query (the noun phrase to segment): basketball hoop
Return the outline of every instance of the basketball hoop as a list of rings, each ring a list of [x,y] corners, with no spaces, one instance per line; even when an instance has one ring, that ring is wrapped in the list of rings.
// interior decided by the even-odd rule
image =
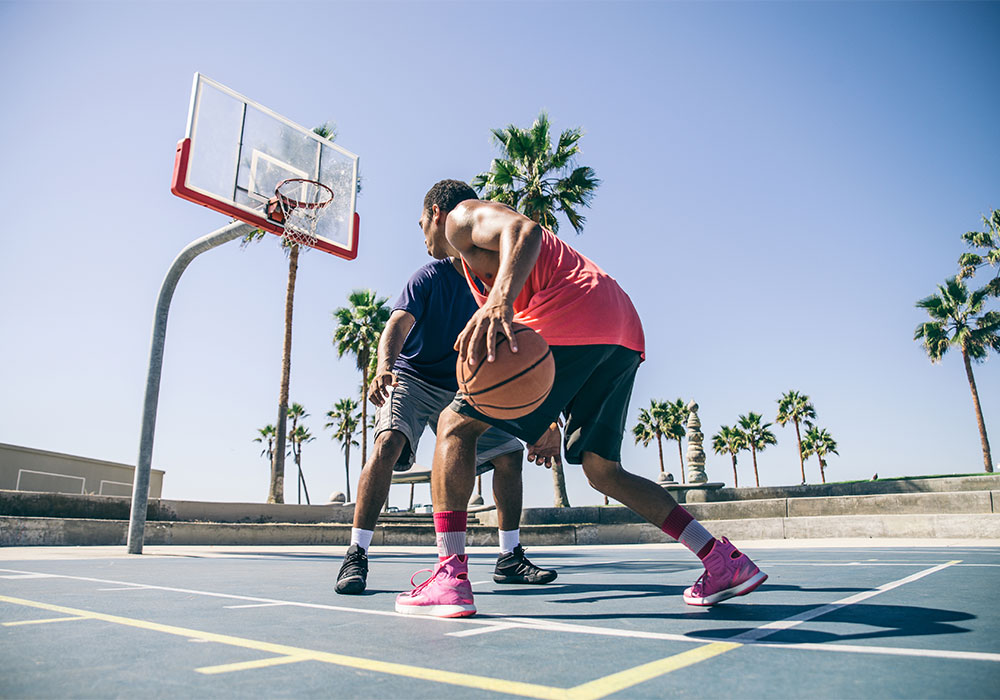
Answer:
[[[270,218],[284,227],[283,237],[291,243],[312,246],[317,242],[316,231],[318,218],[323,209],[333,201],[334,195],[333,190],[323,183],[301,178],[289,178],[279,183],[275,189],[275,198],[269,201],[267,211]]]

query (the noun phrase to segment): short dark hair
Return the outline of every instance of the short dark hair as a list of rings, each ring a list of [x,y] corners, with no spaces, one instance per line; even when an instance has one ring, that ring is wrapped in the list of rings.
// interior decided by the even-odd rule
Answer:
[[[455,208],[460,202],[472,199],[478,199],[476,192],[467,183],[452,179],[446,179],[438,182],[432,186],[425,196],[424,203],[424,211],[431,211],[435,203],[442,212],[448,212]]]

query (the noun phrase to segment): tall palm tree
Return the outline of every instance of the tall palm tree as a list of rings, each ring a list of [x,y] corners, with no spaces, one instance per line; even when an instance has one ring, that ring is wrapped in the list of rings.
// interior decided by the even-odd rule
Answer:
[[[761,414],[750,412],[748,414],[739,416],[738,423],[744,446],[743,449],[749,449],[752,454],[756,487],[760,487],[757,463],[757,453],[765,450],[767,446],[777,444],[776,436],[769,429],[773,423],[763,423]]]
[[[272,453],[271,475],[267,503],[284,503],[284,461],[286,454],[286,423],[290,380],[290,372],[294,299],[300,251],[300,245],[282,236],[279,241],[288,259],[288,271],[284,315],[284,329],[281,372],[280,379],[277,423],[275,429],[275,448]],[[328,122],[313,129],[314,133],[331,140],[336,138],[335,126]],[[245,247],[252,243],[259,241],[268,235],[265,231],[258,229],[247,234],[241,242],[241,247]]]
[[[340,442],[345,455],[346,501],[351,502],[350,453],[351,446],[358,446],[358,442],[354,438],[357,432],[361,418],[358,408],[358,403],[354,399],[345,398],[338,401],[326,415],[329,420],[323,427],[334,430],[333,438]]]
[[[987,287],[970,293],[964,283],[955,276],[946,280],[945,285],[938,285],[938,292],[917,302],[916,306],[925,310],[932,320],[918,325],[915,331],[914,340],[922,340],[924,348],[933,364],[939,362],[951,347],[957,347],[961,352],[972,396],[982,447],[986,472],[993,472],[993,461],[971,362],[981,362],[985,360],[989,351],[1000,352],[1000,311],[984,311],[984,306],[991,293]]]
[[[638,421],[632,430],[636,445],[641,442],[645,448],[651,441],[656,440],[658,447],[659,464],[661,474],[665,473],[662,442],[663,435],[667,428],[665,424],[666,410],[666,402],[651,400],[649,409],[640,409]]]
[[[266,456],[269,464],[273,461],[273,456],[275,437],[275,427],[269,424],[262,428],[258,429],[259,435],[252,441],[264,444],[264,448],[261,453],[261,456]]]
[[[304,489],[307,505],[310,504],[310,500],[301,465],[302,445],[315,439],[304,425],[296,425],[289,433],[288,439],[290,444],[290,453],[293,457],[298,471],[298,483],[299,487],[298,496],[298,503],[301,504],[302,493]]]
[[[810,426],[802,443],[802,448],[806,456],[816,455],[819,462],[822,483],[825,483],[825,470],[826,462],[824,458],[828,453],[837,454],[837,443],[825,429],[820,429],[816,426]]]
[[[600,181],[592,168],[584,166],[575,167],[574,160],[580,153],[579,142],[583,134],[582,128],[568,129],[559,134],[557,143],[553,146],[551,139],[551,127],[548,115],[543,110],[527,130],[512,124],[491,130],[494,141],[501,151],[501,157],[493,159],[490,170],[475,176],[471,184],[485,199],[507,204],[553,232],[558,233],[557,211],[563,213],[578,235],[583,229],[586,220],[578,211],[578,207],[589,207]]]
[[[796,432],[800,465],[802,484],[807,483],[804,469],[804,459],[800,423],[805,422],[808,428],[812,426],[811,421],[816,418],[816,411],[808,396],[791,389],[782,395],[777,401],[778,409],[776,420],[779,425],[784,426],[789,422],[793,422]]]
[[[507,204],[557,234],[559,227],[557,212],[564,214],[576,232],[581,234],[586,218],[580,214],[578,207],[589,207],[600,181],[591,167],[575,166],[574,160],[580,153],[579,142],[583,134],[581,127],[562,131],[554,147],[551,140],[551,125],[547,114],[543,110],[527,130],[511,124],[503,128],[491,129],[493,140],[500,150],[500,157],[494,159],[489,170],[474,177],[471,184],[485,199]],[[563,468],[560,462],[552,467],[555,507],[569,507]]]
[[[380,336],[391,313],[385,297],[379,299],[373,290],[354,290],[348,297],[349,306],[337,308],[333,313],[337,323],[333,338],[339,358],[350,352],[355,356],[357,369],[362,373],[361,395],[360,399],[362,436],[361,445],[361,454],[362,468],[366,462],[367,454],[367,389],[371,378],[372,358],[376,353]]]
[[[665,430],[663,434],[667,440],[676,440],[678,444],[679,461],[682,480],[682,484],[686,484],[686,480],[682,441],[686,434],[686,423],[689,413],[683,400],[679,398],[673,402],[667,402],[662,406]]]
[[[746,448],[744,441],[744,434],[737,428],[733,428],[723,425],[716,434],[711,437],[713,450],[717,454],[728,454],[731,456],[734,475],[734,488],[738,488],[737,457],[738,452]]]
[[[289,437],[296,433],[300,421],[309,416],[302,405],[294,402],[286,408],[286,414],[287,418],[291,419],[291,426],[288,431]],[[300,468],[298,474],[299,495],[298,502],[301,503],[301,494],[302,474]],[[290,449],[286,453],[295,455],[295,445],[290,443]]]
[[[1000,298],[1000,209],[992,211],[989,217],[983,216],[984,230],[964,233],[962,238],[973,251],[962,254],[959,260],[960,271],[958,276],[960,280],[973,277],[978,269],[985,266],[996,267],[998,272],[985,286],[990,296]]]

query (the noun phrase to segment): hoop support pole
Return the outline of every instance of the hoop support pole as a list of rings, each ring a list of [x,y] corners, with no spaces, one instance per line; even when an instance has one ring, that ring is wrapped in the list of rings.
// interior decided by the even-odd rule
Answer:
[[[127,542],[128,554],[141,554],[147,514],[152,453],[167,322],[170,303],[180,277],[192,260],[200,254],[253,231],[257,227],[241,222],[234,222],[190,243],[174,260],[161,285],[155,312],[145,393],[139,451],[134,477]]]

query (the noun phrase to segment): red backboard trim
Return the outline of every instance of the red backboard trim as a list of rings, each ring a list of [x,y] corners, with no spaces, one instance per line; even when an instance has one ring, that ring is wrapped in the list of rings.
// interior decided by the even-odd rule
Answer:
[[[272,222],[262,215],[251,213],[231,203],[194,190],[187,187],[186,182],[190,156],[191,141],[188,137],[178,142],[175,160],[171,191],[177,196],[240,220],[276,235],[281,235],[283,231],[282,227]],[[355,211],[353,218],[352,247],[348,249],[337,247],[321,240],[311,247],[351,261],[357,257],[360,228],[360,215]]]

